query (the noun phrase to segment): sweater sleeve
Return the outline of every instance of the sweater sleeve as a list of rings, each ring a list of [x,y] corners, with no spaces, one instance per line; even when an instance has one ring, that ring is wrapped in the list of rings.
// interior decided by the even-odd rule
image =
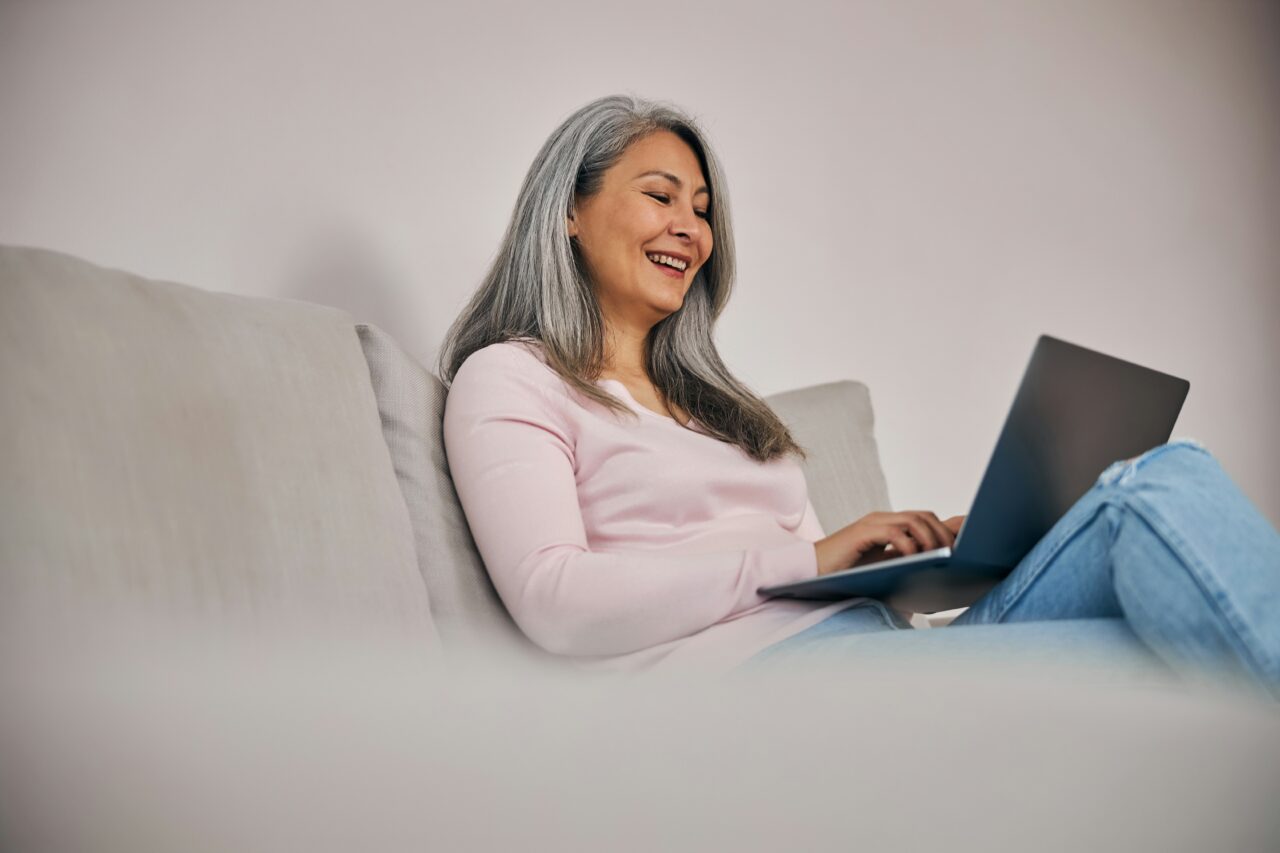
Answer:
[[[806,508],[800,523],[797,528],[796,534],[813,543],[825,538],[826,534],[819,520],[811,499],[807,499]]]
[[[498,593],[517,625],[533,642],[554,653],[574,655],[624,654],[696,633],[730,615],[762,603],[758,588],[816,576],[817,560],[813,543],[800,534],[794,543],[756,550],[730,550],[689,555],[590,552],[576,490],[573,435],[546,384],[555,378],[535,357],[510,346],[491,346],[472,354],[456,373],[447,397],[444,424],[446,456],[457,492],[478,549]],[[804,521],[817,525],[809,504]]]

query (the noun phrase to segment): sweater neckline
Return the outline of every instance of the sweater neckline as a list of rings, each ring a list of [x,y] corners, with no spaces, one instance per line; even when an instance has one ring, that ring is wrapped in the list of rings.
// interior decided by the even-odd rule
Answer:
[[[601,384],[609,383],[620,389],[625,402],[629,404],[629,407],[641,414],[661,421],[682,430],[695,429],[697,420],[691,415],[688,425],[683,425],[674,418],[654,411],[640,403],[634,397],[624,383],[617,379],[608,378],[597,381]]]

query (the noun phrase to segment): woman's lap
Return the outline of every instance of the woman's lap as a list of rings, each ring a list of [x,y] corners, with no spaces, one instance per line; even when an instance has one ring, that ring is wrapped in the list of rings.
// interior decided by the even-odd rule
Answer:
[[[1134,634],[1123,619],[1107,618],[954,626],[918,630],[902,623],[892,626],[872,602],[865,602],[840,612],[794,636],[766,648],[744,664],[747,668],[818,665],[853,660],[885,662],[896,660],[963,661],[1040,664],[1073,663],[1123,669],[1132,672],[1167,674],[1169,669]]]
[[[799,656],[838,654],[857,639],[868,635],[905,629],[910,631],[910,626],[880,602],[868,599],[853,605],[796,634],[761,651],[746,663],[753,666],[764,661]]]
[[[1280,536],[1237,489],[1210,454],[1194,442],[1175,442],[1154,448],[1136,459],[1113,464],[1008,576],[947,628],[916,631],[864,602],[759,653],[747,665],[822,658],[949,654],[967,658],[1109,662],[1167,671],[1169,663],[1181,670],[1236,669],[1275,685],[1280,630]]]

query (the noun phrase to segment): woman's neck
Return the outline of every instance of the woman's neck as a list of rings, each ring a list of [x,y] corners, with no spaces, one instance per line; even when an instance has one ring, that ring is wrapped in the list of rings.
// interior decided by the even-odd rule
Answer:
[[[645,354],[647,333],[623,328],[611,329],[608,338],[604,373],[616,378],[640,381],[651,381],[647,371]]]

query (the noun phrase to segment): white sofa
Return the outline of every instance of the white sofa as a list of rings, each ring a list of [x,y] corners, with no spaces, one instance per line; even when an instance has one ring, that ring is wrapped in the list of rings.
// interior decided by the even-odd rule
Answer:
[[[488,583],[448,477],[440,435],[442,386],[382,331],[330,306],[217,293],[107,270],[54,251],[0,247],[0,848],[8,850],[508,849],[565,850],[908,848],[1242,850],[1280,849],[1280,721],[1273,707],[1221,685],[1193,685],[1080,667],[998,665],[929,656],[727,678],[586,679],[522,639]],[[840,381],[769,398],[811,454],[805,473],[823,526],[830,530],[888,502],[865,385]]]

